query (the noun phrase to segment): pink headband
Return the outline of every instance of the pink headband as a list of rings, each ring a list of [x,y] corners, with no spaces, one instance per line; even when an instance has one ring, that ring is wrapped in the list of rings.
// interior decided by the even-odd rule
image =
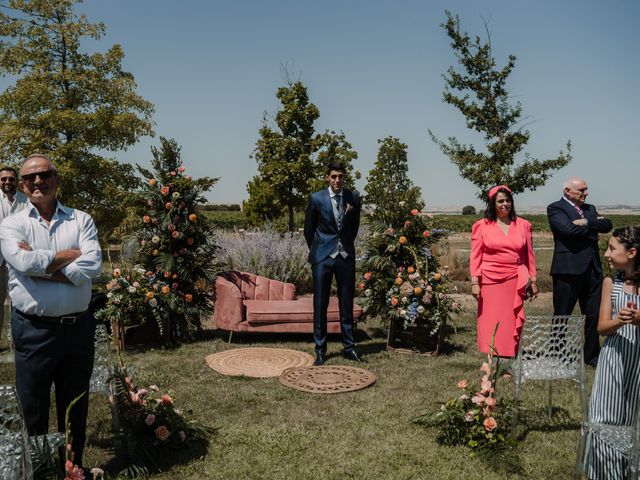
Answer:
[[[504,185],[498,185],[493,187],[489,190],[488,195],[489,200],[490,200],[497,194],[499,190],[503,189],[509,192],[510,193],[512,193],[511,189],[508,186]]]

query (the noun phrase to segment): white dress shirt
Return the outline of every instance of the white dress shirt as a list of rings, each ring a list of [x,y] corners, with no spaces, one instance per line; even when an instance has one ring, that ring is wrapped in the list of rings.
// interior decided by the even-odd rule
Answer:
[[[6,193],[0,190],[0,223],[5,218],[25,208],[28,202],[27,198],[22,192],[18,191],[15,192],[13,202],[10,201]],[[4,260],[0,251],[0,265],[4,265]]]
[[[58,316],[87,310],[91,297],[92,279],[101,273],[102,258],[96,227],[90,215],[82,211],[66,207],[59,202],[49,225],[42,217],[30,201],[25,209],[4,219],[0,227],[0,239],[2,253],[9,267],[9,292],[14,307],[24,313],[41,316]],[[50,280],[46,270],[54,258],[56,252],[64,249],[79,249],[82,253],[76,260],[60,270],[72,283],[66,283]],[[17,246],[20,241],[28,242],[33,251],[23,250]]]

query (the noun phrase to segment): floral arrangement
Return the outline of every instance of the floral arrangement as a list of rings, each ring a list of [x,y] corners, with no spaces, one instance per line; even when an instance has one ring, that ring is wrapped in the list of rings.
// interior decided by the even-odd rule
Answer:
[[[496,381],[505,371],[498,359],[494,360],[493,349],[479,369],[480,375],[479,386],[474,386],[466,379],[459,380],[456,385],[460,390],[459,394],[443,403],[436,412],[412,419],[416,423],[424,424],[428,426],[441,428],[438,440],[442,444],[451,446],[460,445],[465,445],[471,448],[473,452],[486,459],[498,453],[505,453],[515,445],[515,440],[509,436],[509,429],[513,411],[513,406],[498,400],[496,394]]]
[[[114,367],[112,390],[109,400],[115,407],[121,434],[123,458],[127,461],[126,474],[132,477],[158,472],[175,450],[191,448],[198,443],[205,444],[215,429],[201,425],[186,418],[181,410],[177,409],[170,392],[162,393],[157,385],[149,385],[146,389],[136,386],[126,367]]]
[[[135,268],[123,266],[122,271],[115,268],[113,277],[107,285],[109,298],[104,316],[121,319],[125,324],[142,320],[156,319],[161,333],[168,332],[168,339],[173,341],[188,337],[192,331],[200,326],[200,318],[212,314],[213,300],[208,292],[215,276],[217,264],[215,260],[218,248],[213,230],[205,217],[200,214],[198,204],[207,200],[202,195],[218,181],[207,177],[196,179],[186,174],[186,169],[180,159],[180,151],[174,140],[161,139],[162,149],[152,148],[154,172],[138,166],[138,170],[146,179],[139,195],[141,203],[134,234],[127,241],[128,250],[134,250],[133,261]]]
[[[369,223],[370,233],[365,242],[364,252],[363,276],[358,286],[361,293],[364,312],[369,316],[379,315],[384,319],[390,317],[402,320],[404,328],[417,325],[431,327],[431,334],[436,334],[452,313],[459,310],[459,305],[450,298],[446,279],[447,267],[441,268],[437,258],[438,244],[447,237],[448,231],[440,226],[437,218],[429,214],[422,214],[416,207],[407,211],[402,223],[396,226],[388,226],[377,220],[375,216],[371,218]]]
[[[159,275],[156,271],[146,270],[139,265],[129,268],[114,268],[111,280],[106,284],[107,296],[107,306],[96,313],[96,317],[101,320],[116,320],[123,324],[140,323],[152,318],[156,320],[161,336],[170,327],[174,312],[183,312],[189,309],[191,304],[207,293],[197,290],[192,293],[183,293],[178,289],[176,280],[177,274],[169,275]]]

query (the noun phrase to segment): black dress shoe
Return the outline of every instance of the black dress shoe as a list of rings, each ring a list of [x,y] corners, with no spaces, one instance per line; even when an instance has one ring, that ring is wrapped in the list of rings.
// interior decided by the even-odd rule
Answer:
[[[317,354],[316,360],[315,360],[313,365],[316,366],[321,366],[324,364],[325,360],[324,355],[322,354]]]
[[[348,351],[343,351],[342,355],[345,358],[352,361],[365,363],[364,362],[366,361],[359,357],[355,350],[352,350]]]

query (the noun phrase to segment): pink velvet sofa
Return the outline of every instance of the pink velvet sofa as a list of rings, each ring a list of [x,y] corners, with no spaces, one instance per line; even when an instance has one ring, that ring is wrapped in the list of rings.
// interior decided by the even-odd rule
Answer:
[[[295,285],[244,272],[230,271],[217,275],[215,285],[216,296],[213,321],[216,328],[230,331],[229,342],[233,332],[268,332],[313,333],[313,308],[312,297],[297,298]],[[327,314],[328,318],[327,333],[340,333],[338,298],[331,297]],[[362,308],[354,303],[353,315],[356,322],[362,316]]]

